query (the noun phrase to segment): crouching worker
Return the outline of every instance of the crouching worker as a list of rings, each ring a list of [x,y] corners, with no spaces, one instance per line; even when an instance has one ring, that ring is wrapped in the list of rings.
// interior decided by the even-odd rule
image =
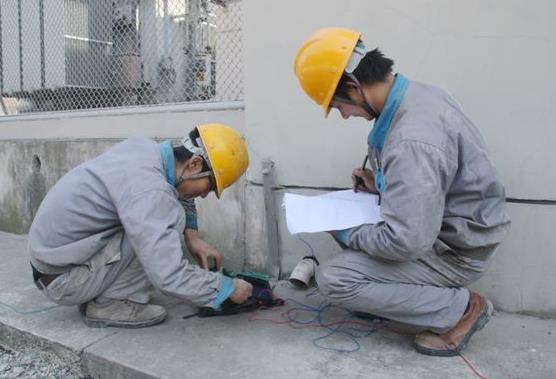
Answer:
[[[496,249],[507,233],[510,223],[506,215],[504,189],[497,176],[480,133],[454,99],[444,91],[429,85],[416,82],[392,72],[393,61],[376,49],[367,49],[358,32],[345,29],[333,28],[318,31],[300,48],[295,61],[295,72],[303,89],[327,113],[335,107],[344,118],[359,117],[375,122],[368,136],[368,160],[372,169],[355,169],[351,175],[355,183],[360,182],[360,190],[380,194],[382,221],[375,225],[365,225],[332,233],[345,249],[329,262],[319,266],[315,277],[319,288],[331,301],[354,311],[367,313],[412,326],[414,330],[422,330],[415,338],[415,348],[421,353],[439,356],[454,356],[464,348],[473,334],[487,323],[492,311],[492,305],[485,297],[465,288],[483,275],[490,265]]]
[[[222,124],[205,124],[195,128],[179,147],[172,147],[169,141],[159,144],[146,138],[130,138],[116,145],[98,157],[82,164],[65,174],[46,195],[31,226],[28,244],[35,283],[51,301],[64,305],[78,305],[87,325],[95,327],[109,326],[137,328],[161,323],[166,318],[166,310],[161,306],[149,304],[149,288],[151,283],[162,292],[199,306],[218,308],[227,298],[236,303],[243,303],[251,295],[252,285],[242,280],[225,277],[219,273],[206,270],[208,257],[212,257],[219,266],[220,258],[218,251],[198,237],[194,197],[205,197],[213,190],[218,197],[246,171],[248,164],[248,155],[244,141],[236,131]],[[186,245],[202,267],[191,264],[182,257],[181,234],[185,236]]]

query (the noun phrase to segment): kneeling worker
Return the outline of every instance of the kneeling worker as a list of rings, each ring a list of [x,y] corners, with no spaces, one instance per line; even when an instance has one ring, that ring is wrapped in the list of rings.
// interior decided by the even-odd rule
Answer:
[[[193,199],[200,196],[204,198],[213,190],[218,197],[246,171],[249,159],[244,141],[235,130],[220,124],[205,124],[194,128],[180,147],[172,147],[169,141],[159,144],[146,138],[131,138],[119,143],[96,158],[84,163],[65,174],[46,195],[31,226],[28,245],[35,283],[51,301],[64,305],[79,305],[85,323],[90,326],[143,327],[163,322],[167,311],[161,306],[149,304],[149,291],[150,283],[164,293],[197,305],[218,309],[227,298],[238,304],[246,301],[252,292],[251,284],[239,279],[231,279],[220,274],[206,270],[209,256],[220,264],[220,256],[217,250],[197,237],[196,213]],[[180,236],[183,232],[189,250],[202,267],[190,264],[183,256]]]
[[[487,323],[492,313],[492,304],[483,296],[464,288],[484,274],[492,262],[496,249],[507,233],[510,223],[505,211],[505,193],[479,131],[455,100],[443,90],[407,79],[401,74],[392,73],[393,61],[376,49],[367,49],[358,32],[346,29],[330,28],[315,32],[299,50],[295,62],[295,73],[304,91],[328,113],[332,108],[337,109],[343,118],[359,117],[375,122],[367,140],[371,170],[358,168],[351,173],[354,183],[361,182],[360,190],[380,194],[382,221],[375,225],[364,225],[332,233],[346,249],[329,262],[320,265],[315,277],[320,290],[333,302],[355,311],[371,314],[413,326],[417,330],[423,330],[415,337],[415,349],[424,354],[439,356],[454,356],[464,348],[473,334]]]

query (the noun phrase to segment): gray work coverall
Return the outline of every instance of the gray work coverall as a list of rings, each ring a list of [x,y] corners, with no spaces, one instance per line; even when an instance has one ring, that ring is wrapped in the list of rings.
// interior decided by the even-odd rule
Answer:
[[[98,157],[82,164],[64,175],[47,194],[38,211],[30,230],[28,248],[33,266],[44,274],[63,274],[53,281],[43,292],[56,303],[71,305],[84,303],[98,297],[113,299],[127,299],[141,303],[147,303],[149,281],[164,293],[182,299],[199,306],[212,306],[220,289],[221,275],[203,270],[182,258],[181,236],[185,227],[185,214],[176,190],[167,182],[160,150],[156,142],[143,138],[131,138],[116,145]]]
[[[386,186],[381,198],[381,215],[385,221],[374,225],[363,225],[352,229],[347,240],[348,248],[320,267],[316,275],[320,291],[333,302],[352,310],[374,314],[392,320],[437,332],[447,331],[457,323],[466,309],[470,293],[464,287],[481,277],[491,262],[495,250],[509,230],[510,222],[505,211],[505,193],[487,153],[483,139],[479,132],[454,99],[445,92],[432,86],[410,81],[400,106],[394,115],[382,152],[369,148],[370,163],[379,158],[386,180]]]

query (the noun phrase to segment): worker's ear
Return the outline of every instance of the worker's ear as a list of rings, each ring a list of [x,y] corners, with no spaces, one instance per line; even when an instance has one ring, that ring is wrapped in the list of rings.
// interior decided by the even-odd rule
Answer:
[[[188,161],[188,167],[189,171],[193,174],[199,173],[202,171],[203,167],[203,159],[201,156],[197,155],[193,155]]]
[[[346,91],[350,99],[350,100],[361,101],[361,100],[364,96],[362,87],[357,83],[352,81],[348,81],[343,85],[347,86],[347,91]]]
[[[353,91],[357,91],[358,93],[361,89],[361,86],[357,83],[353,81],[348,81],[343,84],[347,87],[347,92],[350,93]]]

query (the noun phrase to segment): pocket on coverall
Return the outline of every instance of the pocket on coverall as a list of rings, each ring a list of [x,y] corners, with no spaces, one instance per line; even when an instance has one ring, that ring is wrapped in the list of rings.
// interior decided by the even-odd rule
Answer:
[[[47,296],[57,303],[64,305],[74,305],[83,303],[91,300],[98,295],[98,290],[101,286],[103,278],[99,276],[106,271],[101,269],[121,260],[121,251],[120,249],[122,237],[121,232],[114,235],[105,247],[96,254],[88,261],[83,264],[72,267],[70,271],[62,275],[53,281],[46,289]]]

